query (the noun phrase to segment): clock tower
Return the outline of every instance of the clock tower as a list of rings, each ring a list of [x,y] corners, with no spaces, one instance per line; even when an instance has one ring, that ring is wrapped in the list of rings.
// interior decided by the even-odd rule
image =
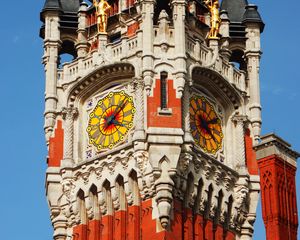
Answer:
[[[260,141],[261,113],[259,89],[260,34],[265,28],[256,6],[244,0],[223,0],[220,6],[217,0],[205,1],[165,0],[94,0],[86,3],[80,0],[46,0],[41,13],[42,27],[39,35],[44,39],[44,54],[43,59],[46,77],[45,104],[45,135],[49,151],[46,178],[46,191],[55,240],[125,240],[170,239],[174,240],[203,239],[252,239],[256,210],[260,188],[257,164],[252,146]]]

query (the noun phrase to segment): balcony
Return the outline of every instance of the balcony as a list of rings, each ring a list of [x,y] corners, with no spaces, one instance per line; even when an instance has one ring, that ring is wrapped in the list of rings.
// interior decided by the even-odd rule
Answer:
[[[85,76],[97,68],[102,64],[108,64],[116,62],[125,61],[134,62],[137,54],[142,52],[142,32],[138,31],[136,35],[130,38],[126,37],[122,38],[117,42],[107,44],[106,51],[102,53],[95,50],[90,52],[85,58],[77,59],[69,63],[64,63],[62,69],[59,69],[57,74],[58,78],[58,83],[63,86],[70,84]],[[223,59],[221,55],[219,55],[215,63],[210,67],[221,75],[230,83],[243,92],[247,91],[246,90],[245,72],[235,68],[233,64]],[[187,57],[193,62],[198,62],[205,67],[206,63],[212,62],[213,58],[213,54],[211,50],[198,40],[187,37],[186,48]],[[154,56],[158,59],[162,52],[161,45],[164,43],[159,35],[154,34]],[[175,49],[174,48],[173,33],[175,29],[169,28],[170,32],[168,38],[169,39],[168,44],[169,51],[165,54],[169,60],[173,58]],[[159,30],[155,28],[154,31]]]

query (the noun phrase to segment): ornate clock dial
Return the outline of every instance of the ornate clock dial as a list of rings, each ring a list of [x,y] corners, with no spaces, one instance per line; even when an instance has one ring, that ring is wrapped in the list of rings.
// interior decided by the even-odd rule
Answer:
[[[204,97],[193,96],[190,100],[190,106],[189,110],[190,114],[190,123],[192,134],[196,144],[200,146],[205,152],[214,154],[222,148],[222,144],[223,136],[222,130],[221,121],[214,109],[213,105],[209,103],[207,99]]]
[[[99,151],[101,150],[110,149],[120,142],[124,140],[127,133],[133,126],[133,122],[135,110],[133,100],[134,99],[123,91],[119,92],[111,92],[106,96],[98,101],[97,105],[94,109],[89,116],[89,120],[87,130],[89,138],[90,144],[93,144]]]

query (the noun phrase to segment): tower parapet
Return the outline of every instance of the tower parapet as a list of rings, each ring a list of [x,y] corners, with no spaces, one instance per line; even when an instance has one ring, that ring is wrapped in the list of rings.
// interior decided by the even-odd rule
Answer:
[[[223,7],[220,18],[220,31],[212,37],[208,38],[213,23],[209,9],[199,1],[108,0],[107,21],[105,31],[99,31],[96,10],[92,2],[53,0],[47,0],[41,15],[44,25],[41,30],[45,48],[44,61],[46,76],[46,98],[45,127],[46,139],[49,146],[49,155],[46,186],[55,240],[144,239],[190,239],[195,236],[199,239],[252,239],[259,188],[259,178],[252,145],[260,135],[260,109],[252,110],[253,102],[260,107],[258,76],[259,58],[246,62],[242,56],[249,51],[258,50],[261,30],[259,24],[250,25],[252,18],[246,18],[244,31],[251,27],[256,34],[243,38],[235,39],[230,30],[231,24],[230,10]],[[67,54],[72,60],[66,61]]]

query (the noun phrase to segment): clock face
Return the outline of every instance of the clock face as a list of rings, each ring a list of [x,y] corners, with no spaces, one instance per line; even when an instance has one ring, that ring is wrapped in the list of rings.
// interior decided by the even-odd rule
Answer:
[[[111,92],[106,96],[98,101],[97,105],[89,115],[89,120],[87,130],[88,135],[90,144],[92,144],[99,150],[112,149],[115,145],[124,140],[127,133],[133,126],[133,122],[135,110],[133,101],[133,97],[129,96],[123,90],[118,92]]]
[[[193,96],[190,100],[190,106],[189,110],[190,114],[190,123],[192,134],[196,144],[202,148],[205,152],[209,153],[214,154],[222,148],[222,144],[223,136],[222,130],[221,121],[214,109],[213,105],[203,96]]]

